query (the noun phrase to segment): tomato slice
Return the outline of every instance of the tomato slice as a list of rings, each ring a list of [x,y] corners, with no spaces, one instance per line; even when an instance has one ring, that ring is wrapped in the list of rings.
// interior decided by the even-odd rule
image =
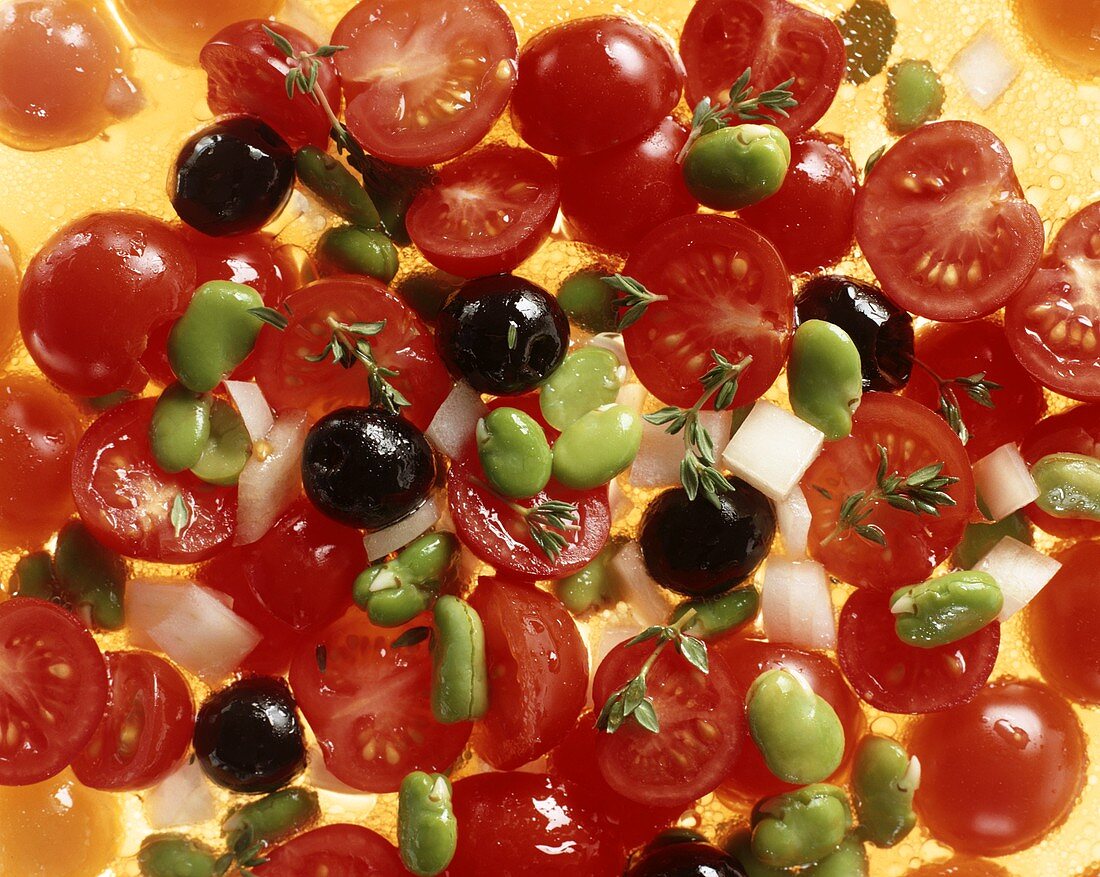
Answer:
[[[433,4],[419,0],[365,0],[352,8],[337,25],[331,41],[349,47],[335,56],[347,101],[346,116],[350,132],[370,154],[400,165],[423,166],[458,156],[482,140],[506,106],[516,81],[517,39],[508,16],[494,0],[442,0]]]
[[[166,563],[191,563],[206,559],[232,538],[236,524],[236,489],[207,485],[189,472],[168,475],[155,463],[149,443],[148,430],[156,399],[146,398],[126,402],[109,409],[92,424],[77,445],[72,472],[72,487],[78,513],[96,538],[105,545],[128,557]],[[187,520],[177,533],[170,514],[178,496],[187,509]]]
[[[790,118],[778,118],[774,123],[791,136],[809,129],[823,116],[835,97],[846,68],[846,56],[843,38],[833,22],[785,0],[700,0],[693,7],[685,23],[680,42],[680,53],[687,71],[687,96],[692,107],[707,96],[716,104],[728,103],[730,87],[746,68],[752,68],[752,84],[760,92],[793,77],[795,81],[790,87],[799,103],[790,112]]]
[[[944,710],[965,703],[974,697],[989,678],[997,658],[1000,640],[1000,624],[996,621],[958,642],[929,649],[909,645],[896,636],[895,617],[890,610],[890,594],[863,590],[853,593],[846,602],[838,625],[838,654],[842,671],[860,698],[877,709],[889,712],[915,714]]]
[[[178,766],[190,746],[194,724],[194,708],[189,687],[177,669],[162,658],[142,651],[116,651],[105,653],[109,690],[106,710],[93,736],[73,763],[73,769],[80,782],[92,788],[119,791],[142,789],[152,786]]]
[[[384,837],[360,825],[339,823],[320,827],[302,834],[264,854],[267,863],[252,869],[258,877],[404,877],[408,874],[401,862],[398,852]]]
[[[407,212],[406,226],[411,240],[433,265],[449,273],[469,278],[509,272],[533,254],[551,232],[559,203],[559,185],[555,168],[544,156],[532,150],[493,144],[443,166],[435,183],[417,196]]]
[[[1100,202],[1095,202],[1075,214],[1058,233],[1048,255],[1027,286],[1009,301],[1004,312],[1009,341],[1023,366],[1042,384],[1064,395],[1088,401],[1100,401],[1100,238]]]
[[[69,764],[94,733],[107,703],[108,685],[105,664],[95,640],[77,618],[54,604],[21,596],[0,604],[0,785],[29,785],[56,775]]]
[[[889,589],[924,581],[962,538],[963,532],[975,509],[974,483],[969,460],[959,439],[941,418],[914,401],[882,393],[864,394],[849,437],[827,444],[800,482],[811,511],[810,552],[834,576],[859,587]],[[878,526],[885,534],[886,546],[876,544],[850,531],[834,538],[841,506],[850,495],[875,488],[880,446],[886,448],[890,469],[905,476],[938,461],[943,463],[942,475],[960,479],[945,489],[956,505],[938,507],[938,516],[899,510],[879,500],[864,523]]]
[[[499,770],[515,769],[547,753],[574,727],[586,701],[588,677],[588,654],[573,618],[555,597],[530,585],[509,583],[493,577],[482,577],[469,602],[480,615],[485,631],[490,699],[487,713],[474,728],[473,746],[479,755]]]
[[[642,317],[623,332],[628,356],[641,383],[665,404],[691,407],[702,393],[699,378],[714,365],[709,353],[713,349],[735,362],[750,354],[754,360],[742,375],[733,404],[740,406],[754,401],[771,386],[785,362],[794,320],[794,298],[790,278],[776,250],[765,238],[741,222],[717,214],[672,218],[647,235],[628,259],[624,272],[667,300],[652,303]]]
[[[1025,438],[1021,446],[1021,453],[1030,466],[1050,453],[1067,452],[1100,457],[1100,405],[1077,405],[1062,412],[1047,417],[1034,426]],[[1035,524],[1048,533],[1065,539],[1080,538],[1100,538],[1100,522],[1055,517],[1048,514],[1033,504],[1026,507],[1026,515]]]
[[[1025,200],[1007,148],[991,131],[970,121],[949,121],[921,126],[894,145],[874,167],[856,201],[856,238],[887,297],[909,312],[936,320],[957,321],[987,315],[1000,308],[1027,282],[1042,254],[1044,231],[1038,211]]]
[[[427,614],[400,628],[382,628],[372,625],[365,613],[353,608],[340,620],[315,637],[303,641],[290,666],[289,680],[297,702],[319,742],[327,768],[340,780],[357,789],[379,793],[397,791],[404,775],[413,770],[440,771],[448,769],[461,753],[472,731],[471,723],[441,724],[435,720],[430,706],[431,660],[428,641],[396,647],[392,643],[408,629],[431,624]]]

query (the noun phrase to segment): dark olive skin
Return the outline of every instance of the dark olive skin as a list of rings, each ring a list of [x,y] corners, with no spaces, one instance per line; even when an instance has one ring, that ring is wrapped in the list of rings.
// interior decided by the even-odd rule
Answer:
[[[238,116],[214,122],[191,137],[182,147],[169,180],[169,196],[180,219],[200,232],[212,236],[237,235],[256,231],[266,224],[282,209],[290,195],[295,179],[294,157],[291,148],[274,130],[256,117]]]
[[[875,286],[841,275],[823,275],[812,279],[803,286],[796,300],[795,315],[798,324],[811,320],[822,320],[838,326],[849,335],[860,353],[863,379],[863,390],[891,392],[902,388],[909,382],[914,351],[914,335],[911,316],[891,303]]]
[[[768,553],[776,530],[775,514],[767,497],[740,479],[729,479],[735,490],[720,496],[721,508],[717,508],[701,495],[692,502],[683,488],[670,489],[661,494],[647,508],[641,524],[640,542],[648,572],[661,586],[690,597],[708,597],[723,594],[745,581]]]
[[[314,424],[306,438],[302,460],[303,483],[307,496],[322,513],[352,527],[370,530],[382,529],[406,517],[422,505],[436,481],[436,465],[433,450],[422,432],[402,416],[391,414],[379,408],[347,407],[329,413]]]
[[[306,759],[302,725],[298,715],[296,702],[286,682],[280,678],[250,675],[212,694],[199,709],[193,737],[194,751],[204,772],[214,783],[233,791],[247,793],[264,793],[276,790],[287,784],[305,767]]]
[[[529,391],[541,383],[558,367],[568,350],[570,333],[568,318],[555,298],[539,286],[511,275],[495,275],[469,281],[449,297],[438,317],[437,340],[442,359],[454,375],[465,380],[478,391],[495,395],[518,395]]]
[[[705,842],[688,842],[661,846],[649,850],[631,864],[623,877],[746,877],[745,871],[735,859],[721,850]]]

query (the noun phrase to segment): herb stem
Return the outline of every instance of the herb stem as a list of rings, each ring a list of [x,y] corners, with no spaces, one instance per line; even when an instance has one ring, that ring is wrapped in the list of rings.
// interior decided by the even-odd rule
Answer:
[[[663,637],[646,660],[639,669],[637,676],[644,680],[659,658],[666,646],[671,642],[675,640],[678,635],[694,621],[698,614],[697,610],[693,607],[687,610],[679,619],[668,625],[668,629],[676,634]]]

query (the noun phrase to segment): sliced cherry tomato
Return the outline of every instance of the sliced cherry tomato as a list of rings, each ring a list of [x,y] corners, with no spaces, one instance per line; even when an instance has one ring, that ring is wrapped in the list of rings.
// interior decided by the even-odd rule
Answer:
[[[624,272],[667,300],[652,303],[641,318],[623,332],[628,356],[641,383],[665,404],[691,407],[703,392],[698,379],[714,364],[709,353],[713,349],[735,363],[749,354],[754,360],[741,376],[733,404],[739,406],[751,403],[771,386],[785,362],[793,323],[793,293],[789,275],[773,245],[743,223],[722,216],[707,215],[675,218],[654,229],[640,243],[627,262]]]
[[[1100,405],[1077,405],[1062,412],[1046,417],[1032,428],[1021,445],[1021,453],[1029,466],[1050,453],[1067,452],[1100,457]],[[1061,538],[1100,538],[1100,522],[1055,517],[1048,514],[1033,504],[1026,508],[1027,517],[1035,524],[1048,533]]]
[[[107,704],[108,683],[104,661],[96,642],[77,618],[54,604],[21,596],[0,604],[0,781],[0,785],[29,785],[56,775],[69,764],[93,735]]]
[[[739,218],[773,242],[790,272],[807,272],[833,264],[848,254],[854,242],[854,214],[858,180],[851,155],[840,139],[831,135],[809,133],[795,139],[790,143],[791,155],[788,173],[779,191],[764,201],[738,211]]]
[[[610,513],[606,487],[585,491],[567,489],[553,480],[535,496],[515,504],[492,491],[485,482],[475,443],[471,441],[461,456],[453,460],[448,476],[448,499],[458,536],[473,553],[502,574],[531,580],[560,578],[586,566],[602,550],[610,531]],[[530,510],[549,500],[577,504],[579,517],[576,528],[562,532],[567,545],[552,557],[535,542],[522,510]]]
[[[595,16],[556,24],[540,32],[525,45],[519,57],[519,79],[512,101],[512,119],[517,132],[533,148],[552,155],[571,156],[591,154],[637,138],[654,128],[679,102],[683,84],[683,71],[670,46],[655,33],[632,19],[615,16]]]
[[[940,385],[931,372],[945,381],[981,374],[1002,388],[989,392],[993,407],[982,406],[969,395],[965,386],[953,382],[947,388],[954,397],[969,434],[966,450],[971,460],[978,460],[1005,443],[1020,441],[1046,410],[1046,400],[1039,385],[1016,361],[1002,327],[989,319],[962,323],[929,325],[920,330],[916,336],[915,355],[920,364],[914,366],[911,379],[902,394],[940,413]]]
[[[973,476],[964,447],[943,419],[916,402],[884,393],[867,393],[856,412],[850,437],[827,444],[800,482],[811,511],[810,554],[832,574],[855,586],[888,589],[924,581],[958,543],[975,509]],[[886,545],[881,545],[849,529],[836,535],[841,507],[852,494],[876,490],[881,447],[886,449],[889,470],[906,476],[934,463],[943,463],[942,475],[960,479],[944,489],[956,505],[937,507],[938,515],[919,514],[895,508],[880,500],[875,501],[870,515],[861,522],[882,529]]]
[[[236,523],[236,488],[217,487],[203,482],[189,472],[168,475],[155,463],[149,443],[148,430],[156,400],[148,398],[121,403],[105,412],[89,428],[77,446],[72,469],[72,489],[78,513],[98,541],[126,556],[163,563],[193,563],[207,558],[233,537]],[[186,510],[186,521],[178,529],[172,522],[172,508],[180,498]]]
[[[863,590],[853,593],[847,600],[840,617],[838,632],[838,653],[841,667],[850,684],[863,700],[879,710],[909,714],[926,713],[948,709],[971,700],[990,677],[999,651],[1000,625],[995,621],[973,634],[955,643],[928,649],[911,646],[897,636],[895,625],[896,618],[890,610],[889,594]]]
[[[1000,308],[1027,282],[1042,254],[1044,231],[1038,211],[1025,200],[1007,148],[991,131],[973,122],[949,121],[921,126],[894,145],[875,165],[856,201],[856,237],[885,294],[904,310],[936,320],[957,321],[987,315]]]
[[[663,120],[648,134],[594,154],[577,157],[562,157],[558,163],[562,192],[562,212],[574,238],[607,250],[628,252],[652,229],[671,218],[697,212],[698,204],[687,190],[677,158],[687,140],[688,130],[671,117]]]
[[[986,860],[974,859],[970,857],[956,855],[946,862],[924,865],[914,870],[907,871],[905,877],[1011,877],[1010,873],[1001,866]]]
[[[694,667],[673,648],[664,648],[647,675],[647,696],[651,698],[661,729],[655,734],[629,718],[613,734],[602,732],[596,744],[599,767],[604,780],[618,793],[638,803],[662,807],[685,806],[716,788],[736,762],[743,731],[743,694],[725,660],[711,660],[707,675]],[[593,700],[598,712],[613,694],[628,683],[654,651],[653,639],[633,645],[622,643],[607,654],[596,673],[593,684]]]
[[[1044,385],[1064,395],[1088,401],[1100,401],[1100,287],[1097,281],[1100,270],[1100,201],[1086,207],[1070,218],[1055,238],[1049,253],[1026,287],[1008,302],[1004,313],[1009,341],[1023,366]]]
[[[547,753],[573,728],[585,704],[588,684],[588,655],[573,618],[557,599],[532,585],[509,583],[493,577],[482,577],[469,602],[480,615],[485,632],[489,686],[489,710],[475,727],[473,745],[479,755],[499,770],[515,769]]]
[[[785,0],[702,0],[694,5],[685,23],[680,42],[680,53],[687,71],[687,96],[692,107],[707,96],[717,105],[728,104],[730,87],[746,68],[752,68],[752,84],[757,91],[769,89],[792,77],[796,80],[790,87],[799,104],[790,111],[790,117],[777,119],[774,123],[791,136],[805,131],[821,118],[832,103],[846,70],[846,54],[843,39],[833,22]]]
[[[0,358],[5,357],[18,330],[18,312],[17,305],[20,276],[18,265],[18,257],[9,235],[0,228]]]
[[[505,108],[516,81],[517,38],[507,14],[492,0],[443,0],[434,4],[418,0],[365,0],[352,8],[337,25],[331,42],[349,47],[335,56],[347,101],[346,118],[350,132],[370,154],[400,165],[422,166],[450,159],[470,149],[482,139]]]
[[[258,877],[407,877],[407,872],[401,862],[398,852],[384,837],[360,825],[338,823],[315,828],[263,854],[267,863],[252,869]]]
[[[73,771],[83,784],[93,788],[118,791],[142,789],[152,786],[178,766],[190,746],[194,724],[194,708],[189,687],[177,669],[162,658],[142,651],[117,651],[105,653],[109,690],[105,712],[94,734],[73,763]]]
[[[556,170],[545,157],[531,150],[492,144],[442,167],[436,182],[417,196],[407,212],[406,223],[409,236],[428,261],[445,272],[468,278],[508,272],[532,255],[549,235],[558,209],[559,189]]]
[[[400,628],[382,628],[372,625],[364,612],[354,609],[320,634],[303,641],[291,664],[289,678],[297,702],[319,741],[326,765],[333,775],[354,788],[372,792],[396,792],[405,774],[413,770],[440,771],[448,769],[464,749],[472,728],[471,723],[441,724],[435,720],[430,706],[431,660],[427,639],[411,645],[392,645],[409,628],[431,624],[427,614]]]
[[[337,408],[370,403],[369,374],[366,368],[342,368],[329,357],[313,363],[305,357],[320,354],[333,335],[326,321],[331,317],[344,323],[385,321],[386,326],[369,340],[377,363],[399,373],[386,379],[409,400],[412,406],[403,412],[417,427],[426,428],[453,384],[444,365],[440,362],[433,337],[418,316],[384,285],[370,278],[333,277],[314,282],[287,297],[285,305],[290,321],[283,332],[265,326],[254,354],[256,377],[269,402],[277,409],[295,408],[307,411],[316,419]]]

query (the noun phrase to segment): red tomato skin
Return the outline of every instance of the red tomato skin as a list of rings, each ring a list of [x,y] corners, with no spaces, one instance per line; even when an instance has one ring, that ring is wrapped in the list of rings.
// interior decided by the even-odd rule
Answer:
[[[1100,456],[1100,405],[1082,404],[1049,416],[1038,422],[1028,433],[1021,446],[1021,453],[1028,464],[1032,465],[1044,456],[1052,453],[1070,452],[1093,456]],[[1025,512],[1030,521],[1049,534],[1066,539],[1100,537],[1100,522],[1056,517],[1041,510],[1034,503],[1026,507]]]
[[[86,215],[57,232],[29,262],[20,290],[20,326],[29,353],[46,376],[69,393],[92,397],[122,389],[139,390],[147,381],[139,362],[150,331],[163,314],[181,311],[195,287],[196,263],[178,232],[159,220],[131,211]]]
[[[922,763],[921,789],[914,802],[918,815],[936,839],[963,853],[990,856],[1005,855],[1032,846],[1068,815],[1082,788],[1087,760],[1086,741],[1079,722],[1069,705],[1046,685],[1032,681],[1003,680],[986,687],[968,704],[946,712],[920,718],[912,729],[909,749]]]
[[[298,836],[264,853],[267,863],[253,869],[258,877],[317,877],[323,873],[327,877],[408,877],[395,846],[378,834],[360,825],[337,823],[319,827]]]
[[[662,120],[653,130],[641,137],[589,155],[561,157],[558,162],[562,194],[562,211],[572,238],[606,250],[628,253],[651,230],[670,218],[697,212],[698,205],[687,190],[677,157],[687,140],[688,130],[670,117]]]
[[[83,785],[102,790],[127,791],[148,788],[172,772],[182,761],[191,743],[194,721],[194,708],[189,687],[177,669],[161,657],[141,651],[114,651],[105,653],[109,690],[105,713],[92,737],[73,763],[74,773]],[[134,721],[139,735],[126,759],[119,752],[120,737],[127,729],[134,730]]]
[[[309,144],[323,150],[328,145],[330,124],[320,103],[300,98],[292,102],[286,99],[285,78],[289,70],[285,54],[278,49],[264,30],[265,25],[287,39],[296,52],[315,52],[319,45],[300,30],[283,23],[258,19],[248,19],[225,26],[204,45],[198,61],[207,73],[207,102],[214,115],[256,115],[274,129],[295,150]],[[316,58],[313,63],[320,66],[317,83],[335,113],[339,113],[342,98],[339,75],[332,58]]]
[[[639,137],[651,130],[678,104],[683,86],[683,67],[663,38],[632,20],[614,15],[577,19],[548,27],[526,43],[518,58],[519,75],[511,106],[513,125],[527,144],[541,152],[559,156],[577,156],[598,152]]]
[[[473,745],[476,752],[498,770],[513,770],[543,755],[559,743],[575,725],[587,699],[588,655],[573,617],[555,597],[528,584],[509,583],[493,577],[483,577],[468,601],[481,617],[485,632],[489,689],[489,711],[474,727]]]
[[[0,746],[0,785],[30,785],[55,776],[71,763],[94,733],[107,703],[108,685],[105,663],[98,646],[81,621],[65,610],[51,603],[27,597],[17,597],[0,604],[0,657],[6,669],[0,681],[0,697],[5,715],[11,716]],[[47,727],[35,726],[29,736],[27,731],[36,710],[48,709],[53,717]],[[29,656],[19,654],[28,647],[50,650],[33,658],[37,666],[25,669],[17,665]],[[48,672],[48,665],[61,661],[73,671],[64,677]],[[22,702],[10,703],[20,687],[25,696]],[[6,738],[16,728],[15,748]]]
[[[1001,385],[1002,389],[991,391],[994,408],[984,407],[968,397],[963,388],[956,386],[954,391],[960,412],[970,434],[966,449],[971,461],[977,461],[1005,443],[1021,441],[1029,428],[1039,420],[1046,411],[1046,401],[1040,385],[1016,362],[1002,327],[991,319],[926,326],[916,334],[915,357],[946,380],[984,372],[987,379]],[[915,366],[910,381],[901,393],[934,411],[939,411],[939,390],[937,382],[921,366]]]
[[[1010,873],[1000,866],[992,862],[956,855],[946,862],[921,866],[915,870],[906,871],[906,877],[1011,877]]]
[[[779,191],[763,201],[738,211],[739,218],[771,241],[792,273],[809,272],[835,263],[849,253],[854,242],[854,216],[855,200],[859,185],[855,167],[850,154],[838,137],[810,132],[791,141],[791,159],[787,175]]]

